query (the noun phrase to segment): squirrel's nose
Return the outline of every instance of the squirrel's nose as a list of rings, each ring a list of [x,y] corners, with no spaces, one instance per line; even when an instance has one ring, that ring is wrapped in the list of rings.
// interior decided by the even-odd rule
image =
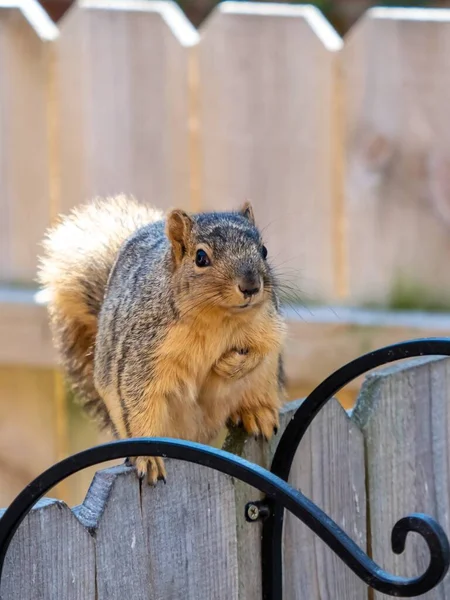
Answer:
[[[238,286],[241,293],[243,294],[244,298],[249,298],[254,295],[255,295],[259,292],[261,287],[260,277],[251,275],[253,276],[242,277],[239,281]]]

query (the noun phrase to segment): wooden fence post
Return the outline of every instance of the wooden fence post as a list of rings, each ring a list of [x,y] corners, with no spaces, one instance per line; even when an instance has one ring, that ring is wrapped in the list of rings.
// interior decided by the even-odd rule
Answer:
[[[340,244],[337,232],[338,176],[336,166],[339,162],[336,140],[335,55],[341,44],[340,38],[316,8],[309,6],[291,6],[266,3],[226,2],[219,5],[202,27],[199,47],[200,67],[201,206],[205,209],[229,209],[238,207],[248,198],[254,203],[257,221],[267,239],[271,261],[285,274],[286,297],[329,300],[337,295],[336,244]]]
[[[78,517],[83,525],[95,536],[96,600],[123,600],[124,596],[129,596],[134,600],[150,600],[154,598],[150,585],[148,554],[141,508],[141,495],[139,483],[134,472],[123,466],[119,466],[97,472],[83,504],[75,509]]]
[[[363,438],[357,426],[352,422],[339,404],[333,400],[318,415],[298,449],[291,472],[290,483],[316,503],[339,524],[362,549],[366,552],[366,509]],[[285,518],[283,551],[284,597],[290,600],[303,600],[307,598],[361,600],[367,597],[367,586],[362,582],[303,524],[287,512]],[[244,518],[244,507],[247,502],[261,498],[258,492],[238,480],[235,485],[238,511],[239,600],[260,600],[262,594],[260,540],[263,526],[259,523],[248,523]],[[285,405],[281,411],[279,432],[269,444],[263,444],[236,432],[226,441],[225,448],[236,453],[253,462],[269,468],[279,439],[302,401],[295,401]]]
[[[189,50],[197,41],[197,33],[173,2],[159,2],[83,0],[72,7],[60,22],[61,35],[58,44],[57,84],[61,175],[61,196],[60,211],[65,212],[73,206],[89,200],[95,195],[132,194],[141,200],[165,209],[171,206],[189,207],[190,197],[189,152]]]
[[[352,422],[337,401],[332,400],[322,410],[311,425],[298,449],[291,471],[290,483],[318,505],[366,552],[366,503],[364,453],[363,438],[357,426]],[[362,600],[368,597],[367,586],[348,569],[336,555],[315,535],[294,517],[288,513],[285,520],[284,533],[284,597],[294,600],[303,600],[307,598],[320,598],[324,600]],[[292,415],[295,403],[290,404],[282,417],[286,425]]]
[[[448,201],[450,186],[450,127],[448,117],[450,97],[450,77],[447,60],[450,50],[450,10],[376,8],[368,11],[364,17],[346,36],[342,57],[345,121],[346,176],[345,183],[347,216],[350,300],[365,303],[384,303],[407,307],[426,308],[436,304],[450,308],[450,289],[447,258],[450,252],[450,205]]]
[[[64,503],[52,499],[44,498],[35,507],[19,527],[7,553],[0,586],[0,600],[30,600],[40,598],[48,600],[96,600],[95,557],[95,547],[93,539]]]
[[[41,595],[47,600],[59,600],[61,586],[71,577],[69,600],[72,592],[86,600],[115,600],[131,593],[135,600],[163,600],[228,598],[232,600],[259,600],[261,596],[261,523],[247,523],[244,517],[245,504],[260,497],[258,491],[243,483],[209,468],[167,459],[168,482],[154,487],[139,482],[133,470],[120,466],[100,471],[96,474],[83,504],[69,511],[63,503],[46,500],[45,508],[37,507],[21,525],[8,554],[0,592],[1,600],[27,600]],[[365,510],[363,464],[359,433],[338,404],[332,402],[315,421],[312,434],[302,446],[295,460],[291,481],[331,514],[364,549],[365,545]],[[325,600],[339,597],[360,600],[366,595],[366,587],[348,571],[342,574],[337,569],[339,562],[304,526],[287,517],[285,529],[285,596],[290,599],[320,596]],[[270,444],[250,439],[240,430],[232,430],[224,448],[265,467],[269,465],[279,437],[300,403],[287,404],[282,412],[280,433]],[[30,585],[35,585],[35,595],[30,595]],[[52,551],[46,550],[53,540]],[[91,581],[96,581],[94,593]]]
[[[448,535],[450,529],[449,466],[450,450],[449,444],[450,422],[450,360],[431,358],[414,360],[402,365],[396,365],[367,377],[352,418],[363,429],[366,451],[368,502],[370,509],[371,546],[374,560],[392,574],[412,577],[425,571],[429,561],[429,554],[424,541],[415,535],[408,536],[405,553],[399,556],[392,553],[390,538],[393,526],[400,519],[413,512],[423,512],[436,518]],[[450,599],[450,581],[447,576],[442,584],[423,596],[424,600]],[[389,597],[376,591],[373,596],[378,600]]]
[[[159,600],[183,598],[187,600],[207,600],[221,597],[238,600],[237,571],[238,567],[237,560],[236,507],[234,497],[234,483],[231,478],[211,469],[193,464],[184,464],[177,461],[168,461],[168,486],[158,486],[155,490],[143,485],[142,493],[142,510],[150,564],[150,574],[153,597]]]

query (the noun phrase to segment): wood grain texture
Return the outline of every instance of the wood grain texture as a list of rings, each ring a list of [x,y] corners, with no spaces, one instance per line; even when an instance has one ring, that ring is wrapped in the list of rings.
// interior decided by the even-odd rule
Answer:
[[[31,0],[25,0],[19,9],[18,3],[4,4],[0,7],[0,70],[2,74],[0,84],[0,281],[29,282],[35,280],[38,246],[50,219],[49,192],[49,120],[47,111],[48,87],[50,72],[50,45],[57,35],[56,28],[38,3]]]
[[[199,47],[200,69],[201,178],[202,208],[207,209],[224,209],[237,208],[248,198],[253,202],[258,225],[263,229],[272,262],[286,273],[286,280],[307,298],[318,297],[330,301],[336,290],[334,258],[335,194],[336,190],[334,145],[335,123],[333,108],[335,51],[341,47],[340,38],[314,7],[226,2],[219,5],[201,28],[201,41]]]
[[[124,466],[99,471],[95,476],[86,498],[82,505],[76,512],[81,521],[95,536],[95,556],[97,591],[96,600],[123,600],[124,596],[129,596],[135,600],[151,600],[149,562],[141,509],[140,483],[134,471]],[[170,518],[167,513],[164,518]]]
[[[263,495],[260,491],[247,484],[236,479],[234,483],[236,514],[237,553],[238,561],[238,600],[260,600],[262,595],[261,560],[261,545],[262,523],[248,523],[245,517],[245,506],[248,502],[262,499]],[[267,444],[247,436],[243,429],[232,427],[223,445],[223,449],[254,463],[266,467],[270,464],[271,454]]]
[[[337,402],[332,401],[317,418],[298,451],[292,470],[291,484],[299,488],[337,521],[362,548],[366,550],[364,466],[364,452],[361,432],[349,419]],[[290,600],[308,598],[361,600],[367,597],[367,587],[349,571],[343,568],[340,560],[298,520],[287,513],[285,522],[284,545],[284,597]],[[238,534],[239,600],[258,600],[261,596],[261,549],[260,544],[262,528],[261,523],[247,523],[243,515],[246,502],[261,499],[260,492],[236,480],[235,485]],[[225,443],[225,449],[267,468],[270,464],[280,438],[302,401],[298,400],[287,404],[281,409],[279,433],[267,445],[248,438],[238,429],[233,429]]]
[[[366,552],[366,499],[363,437],[357,426],[351,422],[346,413],[334,399],[328,403],[317,416],[299,447],[291,471],[290,482],[334,519],[362,549]],[[359,600],[367,598],[367,586],[348,569],[341,561],[321,540],[294,517],[287,512],[284,529],[284,597],[290,600],[302,600],[306,598]],[[291,418],[289,407],[282,420]]]
[[[138,1],[109,3],[95,0],[86,0],[72,6],[59,23],[61,34],[58,44],[57,84],[61,178],[61,201],[59,210],[63,212],[95,195],[132,194],[142,201],[164,208],[171,206],[189,207],[189,125],[188,70],[189,48],[197,41],[197,34],[175,3]]]
[[[449,305],[448,258],[450,250],[450,206],[449,202],[450,176],[450,128],[447,115],[450,98],[450,74],[446,64],[450,49],[450,11],[383,9],[371,9],[346,37],[342,56],[345,120],[346,188],[350,300],[361,302],[385,302],[404,289],[408,293],[431,297]]]
[[[392,553],[390,542],[392,528],[398,520],[413,512],[420,512],[434,516],[448,534],[450,530],[449,467],[450,450],[449,446],[450,430],[450,360],[424,358],[411,361],[409,365],[395,366],[368,377],[352,417],[363,429],[367,454],[367,475],[372,537],[371,544],[374,559],[388,571],[401,576],[415,576],[425,571],[430,558],[425,544],[417,535],[408,536],[405,553],[399,556]],[[423,596],[424,600],[442,600],[450,597],[450,580],[447,576],[441,584]],[[375,592],[374,599],[379,600],[388,596]]]
[[[258,600],[262,597],[261,548],[262,522],[248,523],[245,517],[245,507],[248,502],[262,500],[264,496],[260,491],[239,480],[235,480],[235,491],[238,559],[239,593],[239,600]],[[269,469],[279,441],[289,421],[302,401],[297,400],[286,404],[281,410],[279,431],[272,438],[268,444],[260,440],[256,440],[248,436],[241,427],[231,427],[222,449],[239,456],[253,463]]]
[[[205,467],[176,461],[167,460],[167,486],[161,483],[154,488],[147,485],[142,485],[142,512],[149,555],[152,600],[209,600],[216,598],[238,599],[238,576],[234,487],[231,478]]]
[[[209,600],[223,598],[238,600],[236,523],[234,485],[232,479],[213,470],[182,462],[168,461],[169,483],[153,488],[139,482],[134,471],[121,465],[98,472],[83,503],[70,511],[61,501],[45,500],[44,505],[36,507],[20,528],[8,553],[6,569],[0,596],[1,600],[58,600],[62,598],[82,600],[122,599],[126,594],[138,600],[175,599]]]
[[[50,499],[43,499],[30,513],[19,527],[8,551],[0,586],[0,600],[76,600],[96,600],[94,542],[92,538],[71,512],[69,508],[61,502]]]

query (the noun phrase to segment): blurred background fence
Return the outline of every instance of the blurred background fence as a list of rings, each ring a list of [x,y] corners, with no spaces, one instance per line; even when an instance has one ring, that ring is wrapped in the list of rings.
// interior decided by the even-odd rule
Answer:
[[[287,4],[228,2],[218,5],[197,30],[175,3],[144,0],[84,0],[72,4],[56,25],[34,0],[17,0],[0,6],[0,490],[0,505],[5,505],[34,476],[67,453],[97,442],[100,438],[74,405],[57,370],[45,312],[35,281],[39,243],[47,226],[62,212],[96,195],[128,193],[162,208],[177,206],[196,211],[237,207],[247,198],[252,200],[273,261],[285,283],[284,296],[289,322],[287,365],[290,399],[303,395],[336,367],[372,348],[411,337],[450,334],[450,280],[447,267],[450,254],[450,74],[450,9],[372,8],[341,38],[316,7]],[[55,494],[71,503],[80,501],[93,472],[86,472],[65,483]],[[356,387],[338,397],[346,408],[354,402]]]

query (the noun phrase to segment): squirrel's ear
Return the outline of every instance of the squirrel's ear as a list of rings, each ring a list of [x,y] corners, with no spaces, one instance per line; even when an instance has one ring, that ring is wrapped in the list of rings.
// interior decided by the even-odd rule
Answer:
[[[176,260],[180,261],[185,253],[192,227],[193,222],[190,216],[183,210],[176,209],[169,212],[166,223],[166,233],[172,245]]]
[[[250,202],[248,201],[247,200],[239,212],[243,216],[249,220],[252,224],[255,224],[255,220],[254,215],[253,208]]]

